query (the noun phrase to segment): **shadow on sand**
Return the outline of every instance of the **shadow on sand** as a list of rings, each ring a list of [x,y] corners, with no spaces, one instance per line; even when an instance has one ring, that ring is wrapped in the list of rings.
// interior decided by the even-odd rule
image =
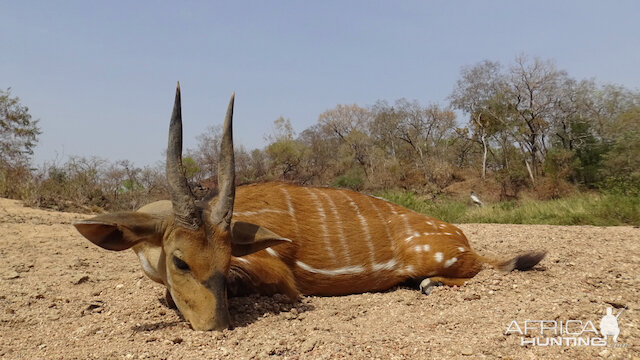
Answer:
[[[272,296],[262,296],[254,294],[246,296],[229,297],[229,309],[231,317],[231,322],[230,329],[247,326],[268,314],[279,315],[277,314],[286,313],[286,318],[291,320],[296,318],[301,314],[305,312],[314,310],[313,306],[306,303],[304,299],[293,302],[286,296],[280,294],[276,294]],[[172,327],[184,325],[186,321],[177,308],[165,297],[161,297],[157,299],[162,305],[172,310],[179,316],[180,320],[171,322],[163,321],[149,323],[133,326],[131,329],[135,332],[147,332]]]

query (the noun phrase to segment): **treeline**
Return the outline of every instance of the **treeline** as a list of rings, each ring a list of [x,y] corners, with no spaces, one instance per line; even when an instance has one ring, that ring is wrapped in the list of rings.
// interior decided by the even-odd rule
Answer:
[[[369,191],[400,189],[437,196],[444,193],[481,188],[494,200],[518,198],[524,190],[538,198],[559,198],[578,189],[604,190],[640,196],[640,93],[620,86],[575,79],[549,61],[519,56],[509,65],[486,61],[464,68],[446,104],[425,103],[403,99],[393,101],[381,100],[367,106],[340,104],[320,114],[317,123],[297,134],[287,118],[275,119],[273,133],[267,136],[268,144],[264,149],[249,150],[236,145],[237,178],[239,183],[278,180],[313,185],[326,185]],[[148,201],[167,197],[163,165],[139,168],[127,161],[111,162],[99,159],[71,158],[64,164],[50,164],[34,170],[27,167],[28,159],[38,132],[37,123],[33,123],[30,141],[11,157],[0,152],[0,195],[22,198],[35,205],[52,207],[71,204],[111,210],[137,207]],[[221,131],[219,127],[211,127],[197,138],[197,146],[186,151],[184,163],[187,174],[197,192],[214,188]],[[2,93],[5,102],[12,99],[15,113],[16,103],[8,91]],[[13,111],[9,108],[1,116],[7,117]]]
[[[456,182],[475,179],[498,185],[500,198],[517,197],[522,188],[538,190],[541,197],[559,197],[574,188],[609,189],[638,192],[640,185],[640,94],[621,86],[597,83],[593,80],[576,80],[554,66],[553,62],[521,56],[507,67],[495,62],[485,61],[463,69],[446,105],[428,104],[401,99],[392,102],[381,100],[370,106],[339,105],[320,114],[316,124],[296,135],[287,119],[280,118],[275,121],[275,132],[269,136],[269,145],[262,151],[242,152],[239,168],[243,181],[249,182],[270,179],[371,190],[401,188],[421,192],[440,193]],[[214,128],[200,138],[200,146],[191,153],[201,168],[200,179],[215,175],[215,158],[211,152],[219,137],[219,131]],[[465,116],[457,121],[456,110]]]

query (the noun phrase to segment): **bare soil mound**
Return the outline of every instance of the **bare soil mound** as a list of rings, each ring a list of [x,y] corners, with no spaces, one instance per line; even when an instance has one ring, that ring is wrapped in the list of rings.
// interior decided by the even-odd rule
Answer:
[[[427,297],[412,288],[401,287],[382,293],[369,293],[338,297],[306,297],[296,304],[288,304],[280,297],[248,297],[231,299],[232,329],[221,332],[194,332],[181,316],[164,305],[164,289],[145,277],[133,251],[109,252],[90,244],[71,227],[71,221],[87,216],[25,208],[18,202],[0,198],[0,359],[242,359],[257,358],[324,359],[342,358],[353,359],[502,358],[507,359],[546,358],[584,359],[589,358],[640,359],[640,229],[631,227],[549,226],[470,224],[461,225],[476,250],[484,254],[507,255],[530,249],[547,249],[549,255],[533,271],[502,274],[490,269],[484,270],[463,288],[437,288]],[[541,346],[520,344],[559,337],[588,339],[599,336],[588,327],[589,321],[600,332],[600,322],[609,306],[615,315],[627,307],[618,320],[620,332],[616,348],[610,336],[606,346],[576,345],[561,338],[562,345]],[[540,336],[540,323],[530,322],[526,335],[519,335],[512,322],[524,332],[525,320],[548,320],[547,327],[554,321],[575,335],[547,330]]]

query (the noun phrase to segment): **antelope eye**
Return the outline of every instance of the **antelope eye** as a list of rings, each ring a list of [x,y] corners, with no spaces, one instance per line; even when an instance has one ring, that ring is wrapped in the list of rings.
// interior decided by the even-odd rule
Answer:
[[[173,262],[176,267],[181,270],[186,271],[190,270],[190,268],[188,264],[181,259],[175,256],[173,256]]]

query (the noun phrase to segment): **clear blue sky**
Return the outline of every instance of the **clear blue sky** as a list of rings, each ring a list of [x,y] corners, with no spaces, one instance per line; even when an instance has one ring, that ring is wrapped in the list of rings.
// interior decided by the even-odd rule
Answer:
[[[211,124],[221,124],[229,95],[236,90],[235,140],[250,149],[265,146],[264,135],[271,132],[273,120],[281,116],[290,119],[298,133],[316,122],[319,114],[339,104],[369,105],[382,98],[391,101],[403,97],[425,103],[446,103],[462,68],[488,58],[509,65],[519,53],[555,60],[558,67],[577,79],[594,78],[599,82],[616,83],[632,89],[640,88],[640,1],[235,1],[0,1],[0,89],[10,87],[39,121],[43,132],[34,159],[36,164],[71,155],[97,156],[113,160],[128,159],[141,167],[162,160],[176,81],[181,81],[186,147],[195,147],[195,137]]]

